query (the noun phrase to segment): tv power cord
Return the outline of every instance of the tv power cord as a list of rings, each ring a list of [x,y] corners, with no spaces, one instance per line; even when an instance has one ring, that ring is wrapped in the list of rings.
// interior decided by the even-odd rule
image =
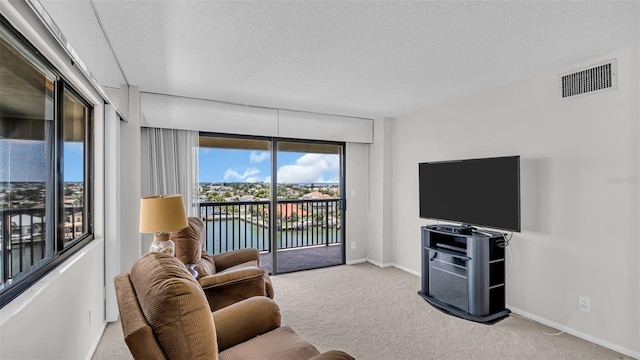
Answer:
[[[561,335],[565,333],[569,326],[575,318],[577,316],[579,308],[576,307],[571,318],[563,328],[562,330],[556,333],[549,333],[544,330],[541,324],[533,320],[512,312],[510,315],[513,316],[526,320],[535,324],[536,324],[542,333],[549,336],[557,336]]]

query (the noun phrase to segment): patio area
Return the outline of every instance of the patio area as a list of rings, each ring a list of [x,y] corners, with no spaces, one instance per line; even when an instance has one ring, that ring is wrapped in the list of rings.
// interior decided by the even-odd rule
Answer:
[[[326,245],[299,248],[285,249],[278,250],[277,257],[277,266],[278,273],[292,272],[302,270],[331,266],[342,264],[342,244]],[[267,272],[272,273],[272,256],[271,252],[260,252],[260,267],[264,268]]]

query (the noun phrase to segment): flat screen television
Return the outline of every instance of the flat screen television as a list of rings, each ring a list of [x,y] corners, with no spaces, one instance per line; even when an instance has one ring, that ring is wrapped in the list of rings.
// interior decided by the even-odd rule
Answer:
[[[421,218],[457,222],[464,225],[486,227],[518,232],[521,230],[520,197],[520,156],[514,156],[471,159],[419,163],[419,202]]]

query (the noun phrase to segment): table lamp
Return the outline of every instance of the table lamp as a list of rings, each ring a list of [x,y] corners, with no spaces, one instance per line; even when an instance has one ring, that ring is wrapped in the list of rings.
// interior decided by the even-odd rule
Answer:
[[[144,233],[154,233],[154,238],[150,248],[149,252],[161,252],[175,256],[175,246],[173,242],[169,237],[171,231],[182,229],[188,226],[182,195],[175,194],[173,195],[165,195],[145,197],[141,199],[140,206],[140,223],[139,232]]]

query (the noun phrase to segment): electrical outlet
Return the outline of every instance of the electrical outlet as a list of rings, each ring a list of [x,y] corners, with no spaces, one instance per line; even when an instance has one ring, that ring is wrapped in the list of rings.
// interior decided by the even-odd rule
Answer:
[[[351,249],[356,249],[356,243],[357,242],[353,241],[351,243]]]
[[[579,309],[586,312],[590,312],[590,299],[586,297],[583,296],[579,296]]]

